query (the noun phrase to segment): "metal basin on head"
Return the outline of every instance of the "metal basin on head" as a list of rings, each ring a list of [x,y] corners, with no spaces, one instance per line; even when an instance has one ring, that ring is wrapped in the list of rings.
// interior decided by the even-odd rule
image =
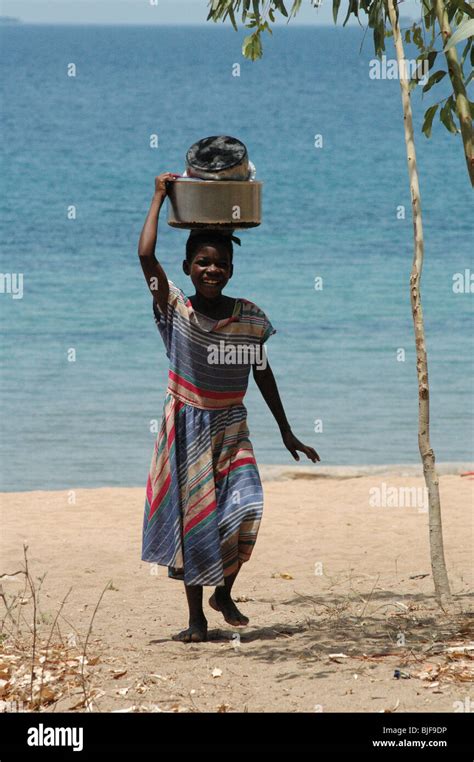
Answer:
[[[192,178],[180,178],[168,181],[168,225],[177,228],[204,228],[208,227],[228,229],[251,228],[261,224],[261,191],[263,183],[259,181],[225,180],[203,180]]]

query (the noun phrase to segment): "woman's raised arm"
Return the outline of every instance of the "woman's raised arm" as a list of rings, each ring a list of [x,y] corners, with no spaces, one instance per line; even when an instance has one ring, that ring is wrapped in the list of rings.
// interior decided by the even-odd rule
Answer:
[[[164,269],[155,257],[155,253],[159,212],[167,194],[166,181],[178,176],[174,173],[166,172],[155,178],[155,192],[144,224],[141,233],[138,246],[138,253],[142,269],[149,288],[155,302],[162,312],[166,313],[169,290],[168,279]]]

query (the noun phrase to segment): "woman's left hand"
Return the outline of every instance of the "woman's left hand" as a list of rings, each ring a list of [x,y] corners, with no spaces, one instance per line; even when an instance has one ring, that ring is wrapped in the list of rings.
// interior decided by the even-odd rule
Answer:
[[[292,432],[290,429],[282,434],[283,442],[292,455],[295,460],[299,461],[300,458],[296,451],[304,452],[309,459],[313,462],[321,461],[317,452],[312,447],[304,445]]]

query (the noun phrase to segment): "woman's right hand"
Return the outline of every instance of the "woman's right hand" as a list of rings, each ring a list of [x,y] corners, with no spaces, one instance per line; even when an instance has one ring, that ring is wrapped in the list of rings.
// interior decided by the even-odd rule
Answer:
[[[155,178],[155,195],[163,198],[167,195],[168,189],[166,185],[167,181],[168,181],[181,176],[179,174],[170,172],[165,172],[156,177]]]

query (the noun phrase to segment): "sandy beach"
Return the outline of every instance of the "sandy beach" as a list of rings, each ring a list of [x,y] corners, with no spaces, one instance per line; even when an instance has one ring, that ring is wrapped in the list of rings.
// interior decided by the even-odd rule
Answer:
[[[183,583],[167,579],[167,569],[140,561],[144,488],[79,489],[68,491],[2,494],[1,574],[3,643],[1,700],[26,700],[26,662],[31,653],[33,613],[30,590],[25,587],[24,566],[23,543],[27,543],[28,568],[37,593],[37,654],[50,709],[82,711],[87,703],[93,711],[284,712],[462,711],[472,692],[472,577],[472,533],[473,477],[465,474],[472,466],[439,465],[447,568],[459,611],[455,616],[443,616],[434,600],[428,541],[428,515],[422,498],[424,482],[417,467],[378,467],[374,470],[261,467],[265,496],[264,518],[252,559],[244,566],[234,588],[234,597],[251,622],[244,628],[231,628],[206,602],[213,589],[204,588],[210,635],[207,643],[185,644],[172,641],[170,636],[188,624]],[[78,665],[85,652],[84,673],[78,682]]]

